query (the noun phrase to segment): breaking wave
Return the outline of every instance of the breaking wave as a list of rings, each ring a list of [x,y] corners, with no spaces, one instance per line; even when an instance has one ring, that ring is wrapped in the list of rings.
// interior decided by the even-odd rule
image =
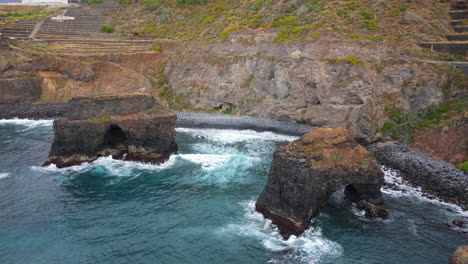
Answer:
[[[201,135],[207,139],[213,141],[217,141],[227,143],[232,143],[244,141],[254,139],[264,139],[274,141],[292,141],[297,139],[298,137],[279,134],[271,132],[259,132],[252,130],[243,130],[221,129],[204,129],[182,128],[176,128],[177,132],[197,134]]]
[[[410,197],[437,205],[452,209],[461,215],[468,217],[468,211],[463,210],[460,206],[453,204],[445,202],[441,199],[434,196],[429,196],[423,192],[420,187],[415,187],[410,184],[401,177],[399,171],[394,169],[388,168],[383,165],[382,170],[384,173],[385,182],[388,184],[382,188],[382,192],[385,194],[396,197],[401,197],[403,196]]]
[[[16,118],[14,119],[1,119],[0,121],[0,125],[16,125],[21,126],[26,128],[22,131],[24,131],[32,129],[39,127],[51,127],[53,124],[53,120],[40,120],[20,119]]]
[[[237,224],[230,224],[215,231],[219,235],[224,235],[228,232],[228,235],[237,235],[253,237],[261,241],[262,246],[272,252],[273,257],[268,263],[305,263],[312,264],[319,263],[325,258],[336,258],[343,254],[343,249],[339,244],[324,237],[319,227],[310,227],[301,237],[292,236],[286,241],[284,241],[277,228],[270,220],[266,219],[259,213],[255,211],[255,201],[251,200],[246,202],[240,203],[244,210],[244,222]]]

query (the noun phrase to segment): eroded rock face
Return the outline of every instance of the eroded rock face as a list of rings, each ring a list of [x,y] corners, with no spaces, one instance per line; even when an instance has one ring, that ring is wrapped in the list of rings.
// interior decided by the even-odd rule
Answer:
[[[292,235],[301,235],[308,226],[312,217],[316,216],[319,212],[320,207],[326,203],[332,193],[347,185],[345,192],[348,198],[357,203],[358,207],[366,209],[366,216],[373,217],[383,217],[387,215],[387,210],[383,202],[380,189],[383,183],[383,172],[366,149],[356,143],[351,133],[343,128],[317,128],[287,146],[282,147],[274,153],[274,157],[267,185],[261,194],[256,204],[256,210],[274,222],[278,227],[282,236],[287,239]]]
[[[159,164],[165,162],[170,155],[177,152],[177,145],[175,141],[175,133],[176,115],[169,111],[152,109],[141,111],[141,105],[133,108],[125,106],[127,103],[141,100],[145,102],[142,97],[128,97],[128,101],[124,98],[112,98],[109,102],[101,98],[94,99],[88,98],[82,98],[73,105],[85,105],[96,106],[100,101],[105,106],[112,102],[118,104],[109,108],[97,107],[95,116],[84,119],[91,114],[91,110],[71,117],[81,116],[83,119],[62,119],[54,121],[54,140],[48,159],[43,165],[56,164],[58,168],[71,166],[93,161],[102,156],[110,156],[120,159],[153,163]],[[121,105],[122,112],[117,114],[118,106]],[[105,113],[111,114],[100,116],[105,108]]]

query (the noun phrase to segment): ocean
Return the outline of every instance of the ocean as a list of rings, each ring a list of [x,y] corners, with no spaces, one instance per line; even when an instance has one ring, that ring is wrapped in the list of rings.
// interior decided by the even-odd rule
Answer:
[[[392,264],[396,263],[429,264],[447,263],[450,255],[459,245],[468,244],[468,237],[459,230],[445,226],[454,219],[468,217],[468,213],[456,206],[423,197],[419,189],[407,185],[394,170],[385,169],[386,181],[395,183],[399,190],[383,189],[385,201],[390,210],[390,218],[383,220],[369,220],[339,192],[335,193],[304,235],[283,241],[276,228],[253,209],[255,201],[266,183],[273,152],[280,145],[286,144],[296,138],[267,132],[256,132],[247,130],[177,129],[178,153],[162,166],[122,161],[104,157],[92,163],[64,169],[40,166],[46,159],[53,139],[52,120],[0,120],[0,263],[6,264],[32,263],[36,264],[67,263],[172,263],[277,263]]]

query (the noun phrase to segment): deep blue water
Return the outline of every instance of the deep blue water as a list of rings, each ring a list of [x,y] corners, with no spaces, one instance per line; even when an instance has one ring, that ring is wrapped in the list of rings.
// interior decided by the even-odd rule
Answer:
[[[253,210],[255,200],[265,185],[273,151],[279,144],[285,144],[294,138],[267,133],[238,131],[179,129],[177,139],[181,151],[164,165],[156,166],[102,158],[94,163],[65,169],[38,166],[46,159],[53,136],[51,121],[18,121],[0,121],[0,263],[48,263],[250,263],[348,263],[371,264],[397,263],[426,264],[447,263],[449,255],[457,246],[468,243],[468,237],[460,232],[443,226],[453,219],[466,217],[467,213],[456,207],[422,198],[417,190],[399,182],[399,178],[391,172],[386,173],[387,181],[395,181],[404,191],[384,190],[384,198],[391,211],[389,220],[368,220],[338,193],[331,198],[327,207],[302,237],[283,242],[274,227]],[[206,135],[204,140],[193,139],[195,135]]]

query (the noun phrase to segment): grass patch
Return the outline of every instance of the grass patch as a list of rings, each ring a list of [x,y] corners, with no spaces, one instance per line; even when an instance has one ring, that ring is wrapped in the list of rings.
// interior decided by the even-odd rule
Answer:
[[[100,4],[105,2],[102,0],[90,0],[85,3],[90,4]]]
[[[156,45],[156,46],[153,47],[154,51],[162,53],[163,51],[162,47]]]
[[[363,64],[363,62],[359,59],[355,57],[351,56],[347,56],[347,57],[339,59],[333,58],[331,58],[327,59],[328,62],[334,64],[339,64],[345,61],[352,63],[354,65],[358,66],[362,66]]]
[[[100,29],[100,32],[105,33],[111,33],[115,32],[115,31],[114,27],[107,25],[102,25]]]

